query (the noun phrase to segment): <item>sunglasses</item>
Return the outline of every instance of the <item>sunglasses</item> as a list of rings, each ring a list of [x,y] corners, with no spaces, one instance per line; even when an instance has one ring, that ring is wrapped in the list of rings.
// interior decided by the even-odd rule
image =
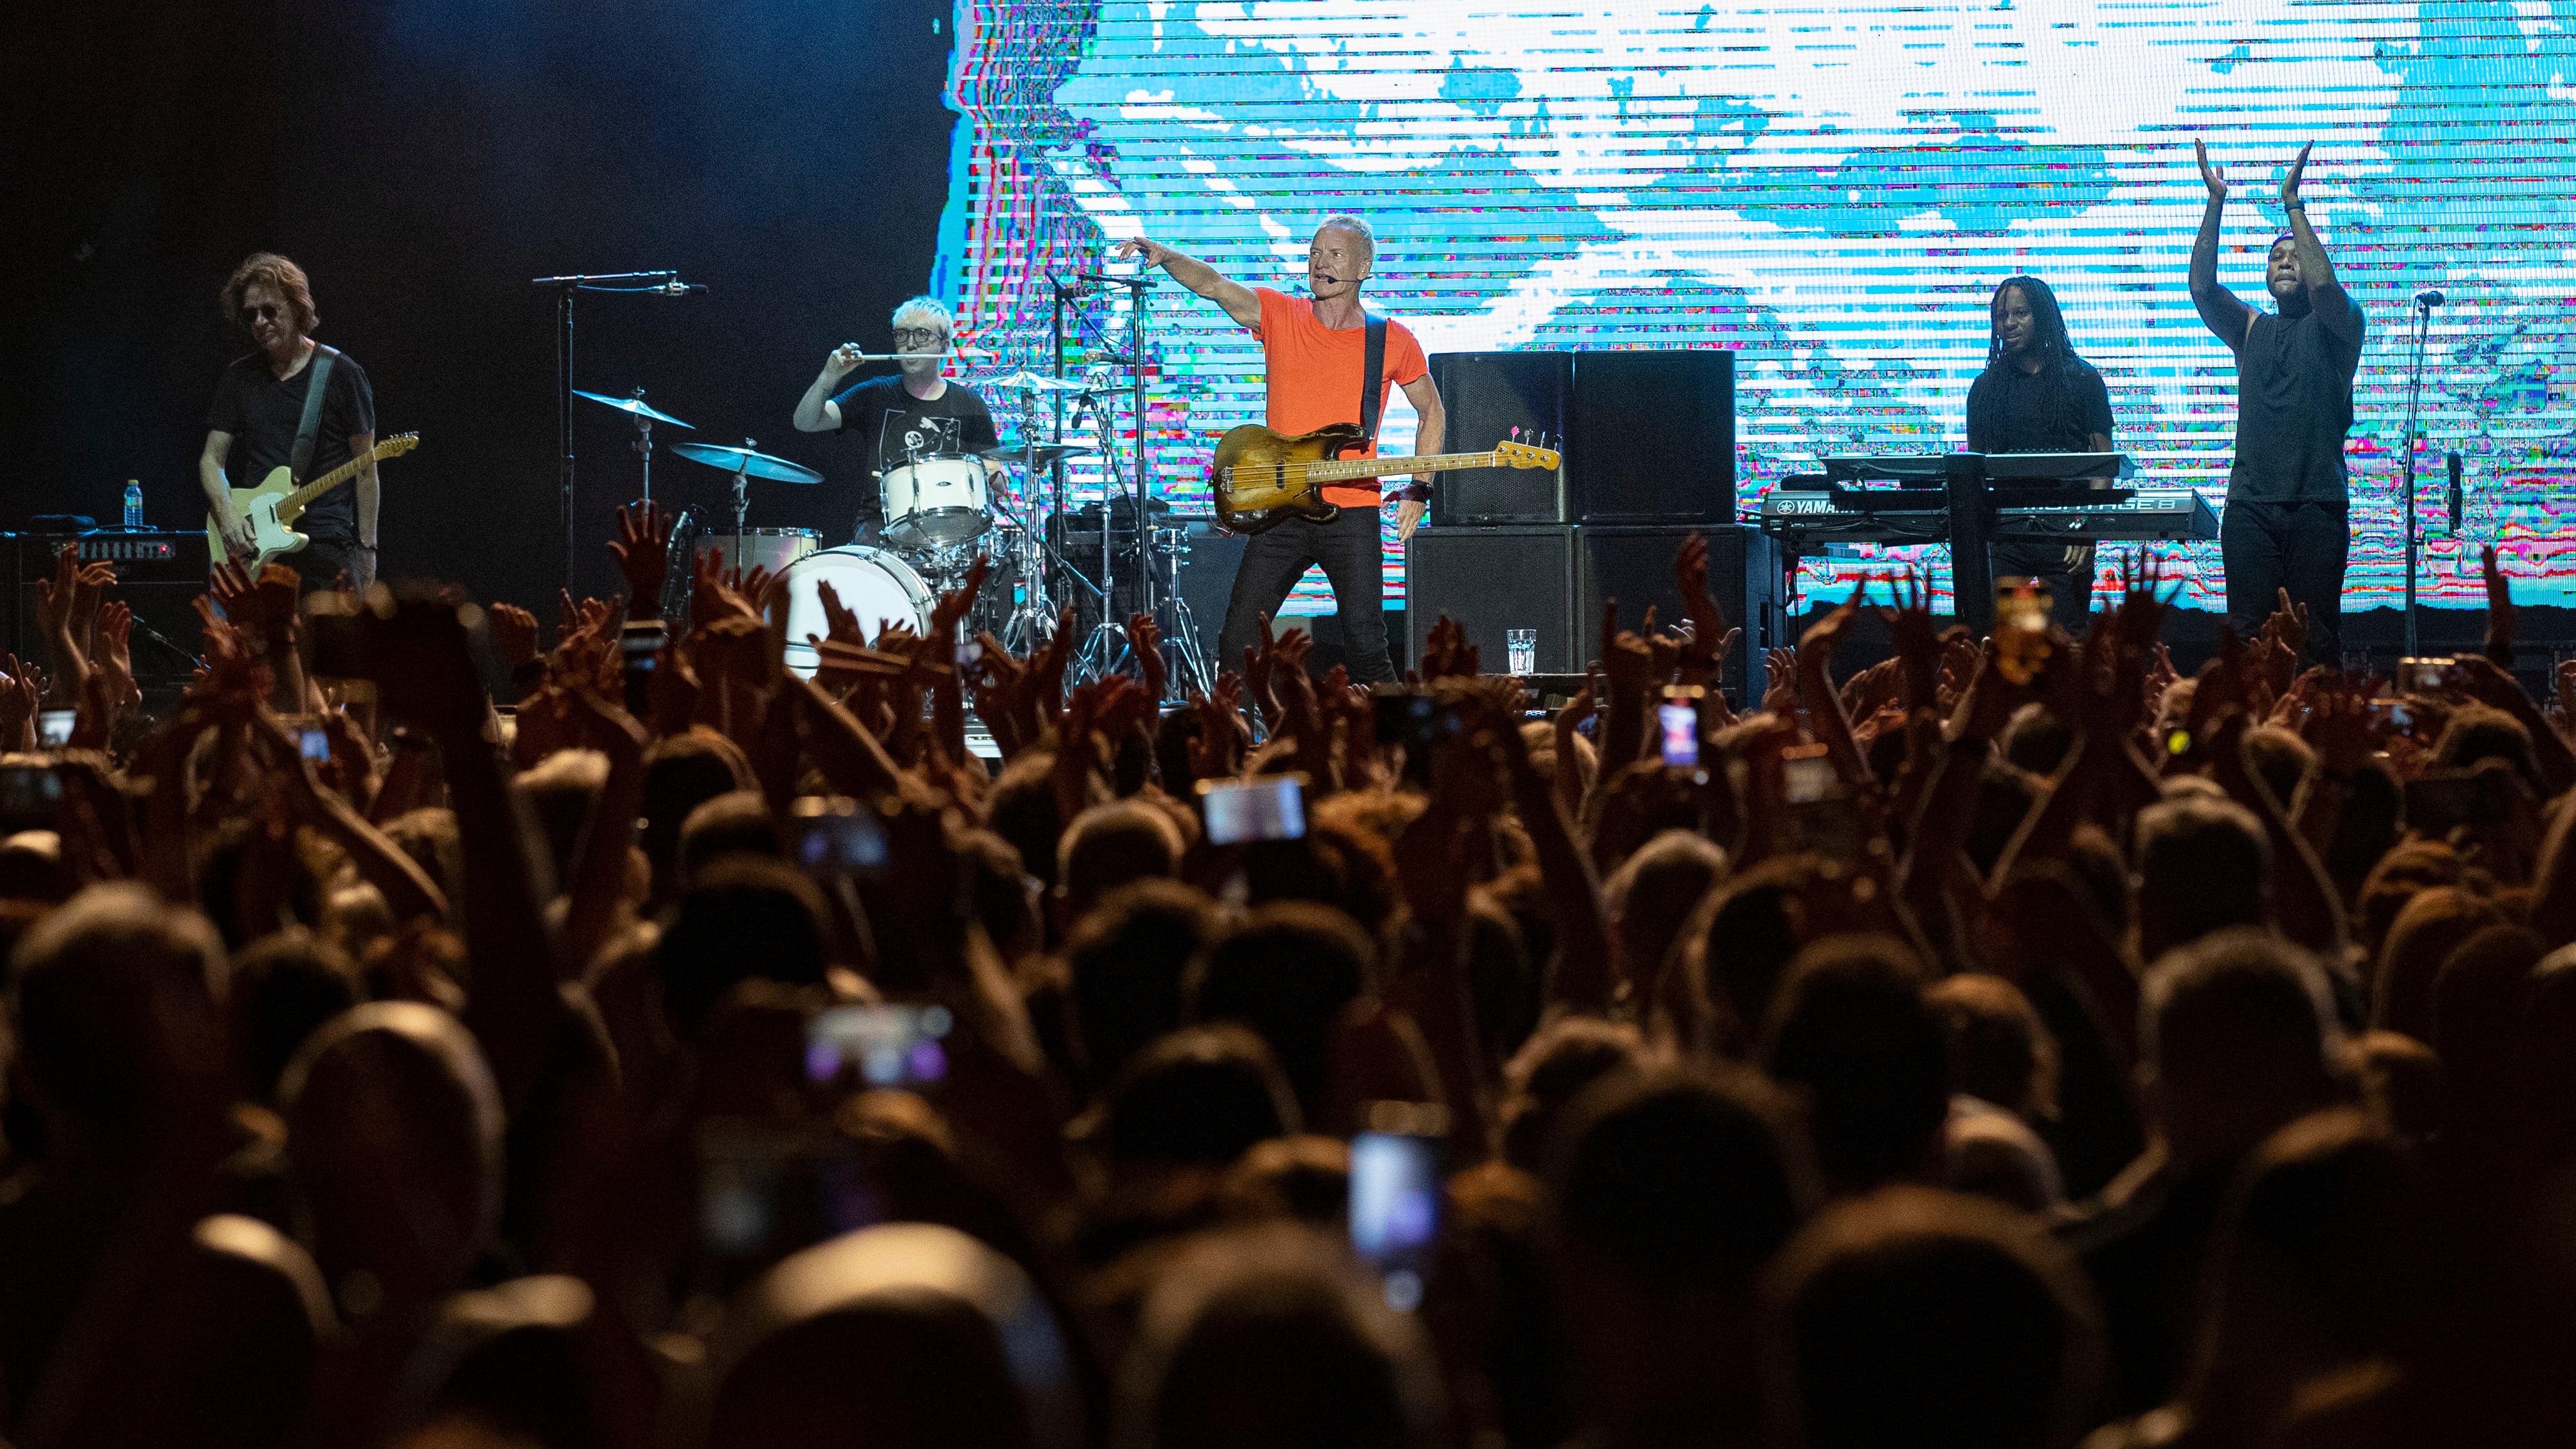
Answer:
[[[256,306],[246,306],[243,310],[245,317],[260,320],[276,320],[285,315],[286,309],[280,304],[264,304]]]

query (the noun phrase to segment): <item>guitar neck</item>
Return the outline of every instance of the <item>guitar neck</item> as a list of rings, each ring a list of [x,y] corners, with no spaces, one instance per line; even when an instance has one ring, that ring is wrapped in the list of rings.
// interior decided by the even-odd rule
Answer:
[[[357,457],[297,488],[279,503],[278,514],[281,521],[290,521],[315,499],[356,475],[365,463],[379,460],[390,453],[388,445],[381,442],[367,453]]]
[[[1429,472],[1440,472],[1504,466],[1497,451],[1402,457],[1338,459],[1304,464],[1303,477],[1312,482],[1327,482]]]

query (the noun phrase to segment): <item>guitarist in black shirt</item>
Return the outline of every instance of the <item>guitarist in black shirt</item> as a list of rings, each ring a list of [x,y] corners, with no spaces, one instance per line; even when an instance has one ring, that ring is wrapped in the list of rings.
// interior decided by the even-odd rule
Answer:
[[[365,588],[376,576],[380,484],[373,459],[375,420],[371,388],[363,370],[352,358],[314,342],[309,335],[318,322],[306,272],[288,258],[259,252],[238,265],[220,293],[225,317],[246,329],[259,350],[231,363],[219,379],[198,471],[216,526],[234,560],[250,564],[257,556],[253,532],[234,504],[231,487],[255,487],[272,469],[289,465],[308,412],[313,377],[322,372],[324,392],[315,410],[310,456],[293,475],[299,484],[358,459],[351,484],[325,492],[304,508],[296,525],[311,541],[285,560],[301,574],[306,591],[333,587],[344,572],[355,587]]]
[[[1990,302],[1990,350],[1986,368],[1971,386],[1967,410],[1968,449],[1977,453],[2111,452],[2112,420],[2106,386],[2100,372],[2075,353],[2053,290],[2035,276],[2012,276],[1999,283]],[[2094,549],[2090,543],[2011,542],[1991,544],[1990,555],[1996,575],[2025,575],[2044,582],[2052,593],[2054,615],[2072,633],[2081,635],[2093,583]]]

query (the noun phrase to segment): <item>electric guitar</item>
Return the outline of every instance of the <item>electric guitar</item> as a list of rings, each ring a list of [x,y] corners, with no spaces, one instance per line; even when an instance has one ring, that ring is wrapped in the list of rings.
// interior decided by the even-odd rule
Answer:
[[[256,487],[230,490],[235,512],[248,523],[254,538],[256,558],[244,562],[245,570],[254,576],[271,559],[305,549],[310,538],[290,527],[313,501],[356,475],[364,462],[389,459],[411,451],[420,444],[417,432],[396,435],[379,441],[363,458],[355,458],[299,487],[293,483],[288,466],[275,467]],[[231,556],[217,519],[210,513],[207,524],[211,558],[220,562]]]
[[[1358,424],[1337,423],[1303,435],[1289,437],[1257,424],[1238,425],[1223,435],[1216,448],[1209,480],[1219,525],[1231,532],[1254,535],[1296,517],[1321,523],[1335,517],[1339,508],[1322,500],[1321,488],[1329,484],[1394,475],[1498,467],[1554,470],[1562,464],[1559,452],[1518,442],[1500,442],[1489,452],[1382,458],[1340,458],[1340,451],[1363,444]]]

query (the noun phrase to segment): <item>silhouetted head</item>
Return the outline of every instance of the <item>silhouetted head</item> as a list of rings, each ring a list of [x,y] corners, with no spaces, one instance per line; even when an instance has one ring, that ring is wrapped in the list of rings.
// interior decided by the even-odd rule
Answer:
[[[267,936],[236,954],[232,962],[229,1006],[232,1036],[245,1099],[263,1104],[273,1100],[280,1075],[305,1039],[320,1026],[365,999],[361,975],[343,952],[298,926]]]
[[[1267,1046],[1251,1032],[1235,1024],[1186,1028],[1163,1037],[1129,1060],[1112,1086],[1106,1102],[1101,1144],[1114,1162],[1222,1166],[1232,1163],[1256,1142],[1300,1131],[1303,1117]]]
[[[1056,878],[1068,921],[1077,921],[1111,891],[1131,882],[1176,876],[1184,846],[1180,830],[1163,810],[1142,800],[1124,799],[1093,806],[1075,819],[1062,835]]]
[[[1513,1165],[1534,1173],[1543,1170],[1547,1148],[1563,1110],[1592,1084],[1619,1071],[1644,1064],[1647,1054],[1643,1037],[1635,1027],[1590,1016],[1568,1014],[1554,1020],[1533,1034],[1506,1066],[1497,1126],[1500,1155]]]
[[[2141,1067],[2173,1161],[2186,1168],[2234,1161],[2289,1121],[2337,1102],[2340,1037],[2324,972],[2311,954],[2267,931],[2248,927],[2219,931],[2158,958],[2144,980],[2139,1014]]]
[[[1333,1239],[1290,1224],[1271,1224],[1207,1236],[1179,1255],[1156,1280],[1123,1374],[1114,1443],[1120,1449],[1429,1449],[1438,1442],[1441,1400],[1437,1366],[1427,1337],[1413,1320],[1388,1308],[1381,1293]]]
[[[1889,937],[1839,934],[1821,939],[1799,952],[1782,984],[1766,1028],[1761,1059],[1770,1077],[1806,1097],[1818,1161],[1835,1191],[1856,1191],[1887,1181],[1930,1174],[1948,1100],[1944,1042],[1923,996],[1925,981],[1912,953]]]
[[[2434,1038],[2434,992],[2442,962],[2458,944],[2488,926],[2502,923],[2501,915],[2489,899],[2455,886],[2436,886],[2419,891],[2394,917],[2381,948],[2372,989],[2372,1027],[2406,1034],[2430,1045]]]
[[[646,750],[640,809],[641,827],[637,842],[652,866],[656,900],[666,900],[680,889],[674,868],[683,824],[698,806],[730,792],[756,789],[759,784],[737,746],[713,730],[695,727],[686,732],[654,741]]]
[[[2240,804],[2196,794],[2173,795],[2141,810],[2136,821],[2137,919],[2142,957],[2151,961],[2170,949],[2230,926],[2258,926],[2269,920],[2268,881],[2271,848],[2258,819]]]
[[[1374,944],[1345,913],[1308,901],[1279,901],[1249,911],[1234,931],[1220,939],[1190,971],[1188,989],[1192,1019],[1202,1022],[1235,1021],[1251,1028],[1270,1046],[1308,1118],[1320,1121],[1327,1101],[1331,1034],[1335,1017],[1369,989],[1376,965]]]
[[[814,883],[783,861],[740,855],[709,863],[667,912],[656,954],[666,1009],[675,1032],[684,1039],[696,1035],[716,1001],[737,983],[760,978],[795,985],[820,985],[829,964],[825,933],[826,907]]]
[[[2062,1449],[2075,1443],[2089,1423],[2104,1364],[2103,1330],[2091,1292],[2076,1264],[2036,1221],[1983,1199],[1898,1185],[1827,1209],[1788,1245],[1766,1282],[1766,1361],[1772,1442],[1784,1449],[1951,1449]]]
[[[1214,905],[1204,893],[1176,881],[1144,880],[1111,893],[1077,923],[1063,953],[1070,978],[1068,1032],[1078,1062],[1093,1085],[1104,1083],[1148,1043],[1180,1026],[1184,1018],[1184,982],[1189,965],[1206,946],[1216,927]]]
[[[1727,868],[1726,852],[1700,834],[1665,830],[1628,857],[1604,884],[1604,909],[1608,913],[1627,978],[1641,986],[1661,972],[1667,953],[1705,896],[1723,879]]]
[[[1943,1039],[1949,1091],[1975,1096],[2033,1122],[2054,1117],[2058,1052],[2056,1040],[2020,988],[1997,976],[1963,974],[1941,980],[1926,992],[1926,1002]]]
[[[172,1114],[219,1108],[229,1096],[229,1065],[222,1008],[227,988],[226,953],[211,924],[193,910],[170,907],[140,884],[91,886],[29,928],[13,953],[8,1000],[11,1044],[35,1105],[58,1140],[126,1141],[168,1124]]]
[[[1075,1449],[1082,1441],[1083,1411],[1066,1341],[1044,1299],[1023,1270],[993,1249],[951,1227],[900,1222],[845,1235],[784,1259],[734,1304],[708,1349],[716,1383],[704,1442],[712,1449],[767,1449],[788,1444],[823,1449]]]

